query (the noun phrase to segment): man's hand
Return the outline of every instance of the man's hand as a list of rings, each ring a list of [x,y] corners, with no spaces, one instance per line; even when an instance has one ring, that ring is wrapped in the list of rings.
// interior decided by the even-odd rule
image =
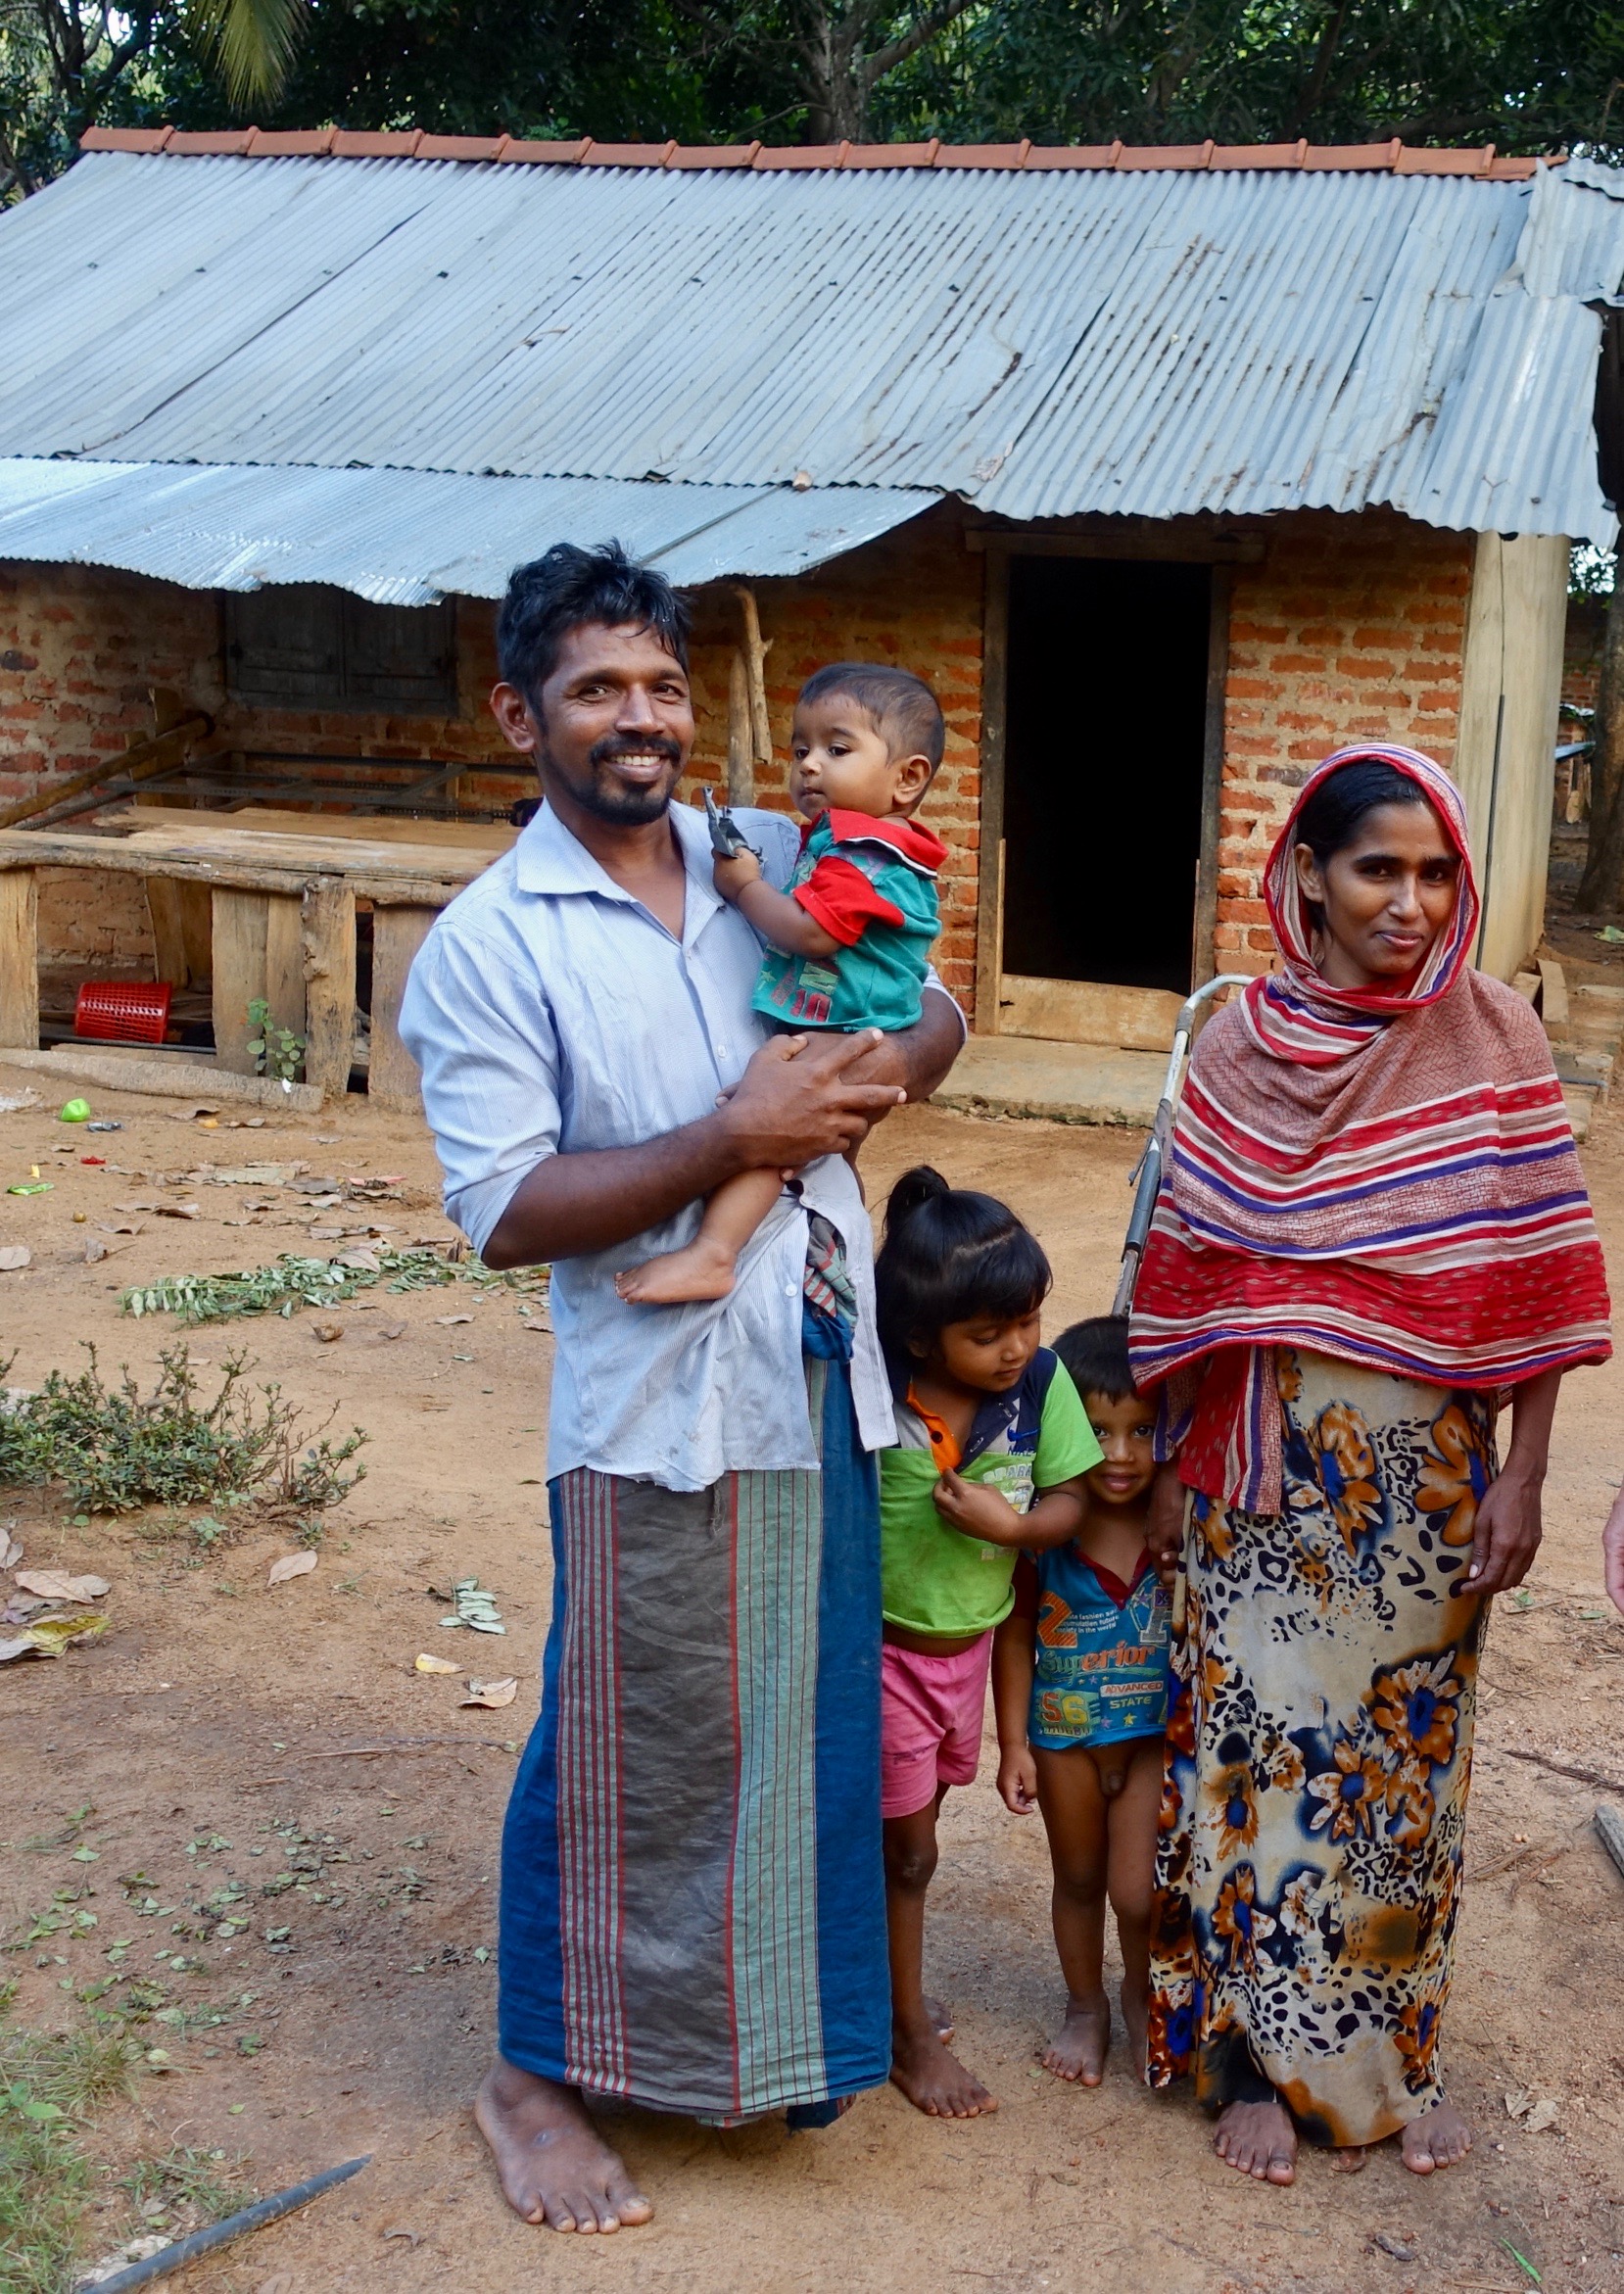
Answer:
[[[717,857],[713,863],[713,880],[718,895],[731,904],[736,904],[741,891],[747,884],[761,881],[763,872],[760,859],[751,851],[745,850],[730,858]]]
[[[1186,1493],[1175,1460],[1161,1464],[1153,1485],[1147,1520],[1146,1543],[1151,1561],[1163,1586],[1172,1588],[1183,1550]]]
[[[1028,1744],[1006,1748],[1001,1754],[996,1780],[998,1792],[1005,1805],[1012,1813],[1023,1816],[1031,1814],[1036,1807],[1036,1764]]]
[[[931,1494],[937,1509],[949,1524],[962,1533],[1001,1547],[1022,1547],[1024,1518],[996,1489],[986,1484],[968,1481],[951,1469],[941,1475]]]
[[[856,1082],[852,1073],[885,1037],[873,1028],[850,1036],[838,1033],[817,1038],[775,1037],[756,1052],[716,1119],[725,1131],[730,1157],[737,1169],[799,1168],[823,1156],[843,1154],[863,1139],[872,1123],[906,1099],[906,1091],[896,1082]]]

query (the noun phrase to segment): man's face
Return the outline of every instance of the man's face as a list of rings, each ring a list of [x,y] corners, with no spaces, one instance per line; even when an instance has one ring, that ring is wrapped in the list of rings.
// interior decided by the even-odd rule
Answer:
[[[694,741],[694,727],[688,676],[651,631],[636,625],[586,623],[566,633],[553,671],[531,701],[511,686],[499,685],[492,696],[494,711],[512,746],[535,755],[547,794],[573,801],[582,811],[610,826],[637,828],[664,814]]]

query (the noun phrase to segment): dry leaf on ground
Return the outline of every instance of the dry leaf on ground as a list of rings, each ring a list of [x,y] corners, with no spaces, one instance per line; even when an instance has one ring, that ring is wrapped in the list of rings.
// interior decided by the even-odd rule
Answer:
[[[46,1618],[29,1625],[17,1637],[0,1641],[0,1663],[32,1651],[47,1657],[57,1657],[73,1643],[94,1638],[108,1629],[109,1620],[104,1614],[94,1611],[76,1611]]]
[[[78,1602],[99,1599],[110,1591],[110,1582],[96,1575],[73,1575],[58,1569],[18,1570],[15,1581],[19,1588],[43,1600]]]
[[[462,1313],[436,1316],[434,1321],[441,1326],[451,1326],[471,1323],[474,1318],[471,1314]]]
[[[484,1683],[470,1680],[467,1694],[458,1701],[461,1707],[473,1706],[490,1709],[500,1709],[511,1703],[516,1697],[518,1687],[516,1678],[509,1677]]]
[[[271,1564],[267,1577],[267,1588],[274,1587],[314,1570],[318,1558],[313,1552],[307,1551],[281,1556]]]
[[[1522,2122],[1525,2132],[1538,2133],[1546,2130],[1555,2125],[1559,2119],[1561,2106],[1558,2100],[1552,2098],[1544,2098],[1533,2105]]]
[[[415,1660],[414,1669],[417,1673],[439,1675],[458,1675],[463,1668],[451,1660],[424,1652],[418,1654]]]
[[[28,1247],[21,1245],[0,1246],[0,1271],[22,1270],[31,1266],[32,1254]]]
[[[331,1344],[342,1340],[346,1336],[347,1325],[331,1321],[314,1321],[307,1325],[311,1337],[320,1344]]]
[[[22,1544],[11,1536],[8,1531],[0,1531],[0,1569],[10,1569],[23,1559],[24,1550]]]
[[[41,1102],[40,1094],[30,1088],[18,1092],[0,1092],[0,1114],[18,1112],[39,1106]]]

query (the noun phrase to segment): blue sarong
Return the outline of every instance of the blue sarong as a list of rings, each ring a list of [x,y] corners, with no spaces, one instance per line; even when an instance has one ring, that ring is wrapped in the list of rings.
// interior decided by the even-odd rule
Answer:
[[[846,1365],[834,1346],[807,1354],[804,1370],[823,1470],[732,1473],[701,1493],[683,1493],[581,1468],[549,1485],[555,1575],[541,1714],[519,1767],[503,1832],[498,2043],[509,2063],[574,2086],[729,2125],[788,2107],[806,2125],[827,2115],[813,2108],[885,2080],[891,2056],[879,1792],[880,1627],[877,1461],[860,1447]]]

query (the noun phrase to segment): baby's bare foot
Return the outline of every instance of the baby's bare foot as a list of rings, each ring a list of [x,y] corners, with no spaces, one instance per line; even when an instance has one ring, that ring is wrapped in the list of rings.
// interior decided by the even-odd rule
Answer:
[[[947,2048],[932,2028],[918,2031],[894,2033],[891,2079],[914,2106],[926,2115],[952,2118],[969,2118],[996,2111],[997,2101]]]
[[[1401,2143],[1404,2164],[1416,2175],[1428,2175],[1461,2161],[1472,2147],[1472,2132],[1458,2112],[1448,2101],[1441,2100],[1404,2128]]]
[[[955,2025],[951,2011],[944,2003],[931,1996],[926,1996],[923,2002],[925,2012],[937,2035],[944,2043],[954,2036]]]
[[[736,1258],[731,1251],[711,1245],[702,1236],[683,1250],[647,1261],[615,1276],[615,1288],[626,1303],[682,1303],[718,1300],[730,1295],[736,1278]]]
[[[1069,1997],[1065,2025],[1040,2057],[1043,2068],[1059,2078],[1092,2087],[1100,2085],[1111,2036],[1111,2010],[1103,1992],[1086,2001]]]
[[[1289,2114],[1278,2100],[1266,2103],[1232,2103],[1220,2114],[1213,2145],[1218,2156],[1241,2173],[1283,2186],[1294,2182],[1297,2134]]]
[[[482,2085],[475,2103],[475,2119],[493,2154],[505,2198],[525,2222],[562,2231],[608,2232],[648,2222],[653,2209],[637,2189],[618,2155],[604,2143],[576,2091],[521,2070],[499,2058]]]
[[[1142,1987],[1134,1988],[1124,1977],[1121,1992],[1121,2000],[1134,2074],[1141,2079],[1145,2076],[1148,2048],[1148,1995]]]

